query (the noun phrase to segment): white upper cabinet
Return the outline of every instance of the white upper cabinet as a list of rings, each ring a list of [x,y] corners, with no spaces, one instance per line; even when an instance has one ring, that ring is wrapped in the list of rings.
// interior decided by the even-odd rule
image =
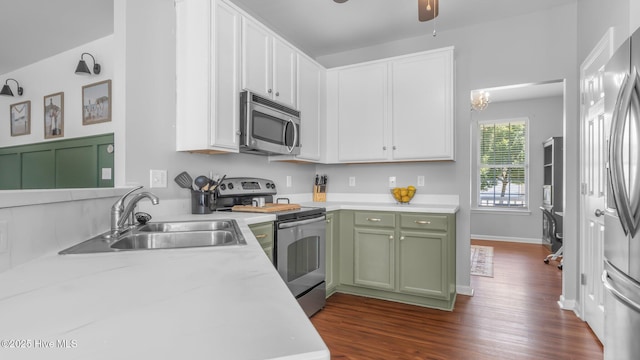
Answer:
[[[393,61],[390,65],[392,83],[391,94],[392,141],[393,159],[398,160],[453,160],[453,78],[452,73],[453,55],[452,51],[440,51]]]
[[[387,159],[387,154],[385,142],[385,136],[387,121],[387,64],[373,64],[345,69],[339,72],[337,81],[338,109],[338,151],[339,161],[347,162],[354,161],[378,161]]]
[[[325,88],[325,69],[302,55],[298,55],[298,97],[298,103],[301,114],[301,137],[300,141],[301,147],[300,154],[295,157],[300,160],[319,161],[321,157],[321,140],[322,118],[324,103],[323,99]]]
[[[453,78],[453,47],[328,70],[327,95],[328,130],[327,139],[327,162],[425,161],[430,160],[454,160]],[[332,152],[331,148],[337,148],[337,152]]]
[[[271,32],[259,23],[244,17],[242,23],[242,87],[297,109],[296,92],[296,69],[297,53],[295,49],[273,36]]]
[[[240,52],[240,14],[224,2],[203,0],[176,1],[176,28],[177,46],[176,71],[177,83],[176,146],[178,151],[210,152],[239,152],[239,130]]]

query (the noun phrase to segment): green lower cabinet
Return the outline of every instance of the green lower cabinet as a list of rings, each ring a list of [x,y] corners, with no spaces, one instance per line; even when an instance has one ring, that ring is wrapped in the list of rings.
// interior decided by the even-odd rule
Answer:
[[[399,291],[405,293],[444,299],[448,299],[447,272],[442,270],[446,268],[447,258],[447,234],[423,233],[412,231],[401,231],[398,244],[399,250],[399,259],[398,263],[399,277]]]
[[[455,238],[455,214],[403,213],[342,210],[340,214],[340,247],[339,259],[340,283],[336,291],[448,310],[452,310],[455,302]]]
[[[326,295],[327,297],[334,293],[339,283],[339,238],[339,217],[336,211],[326,213],[326,247],[325,254],[326,264],[325,269],[326,273],[325,277],[326,285]]]
[[[262,247],[271,262],[273,263],[274,249],[274,230],[272,222],[262,223],[249,225],[249,227],[256,238]]]
[[[389,290],[395,289],[394,269],[395,267],[394,230],[365,228],[355,227],[354,232],[354,284],[378,289]]]

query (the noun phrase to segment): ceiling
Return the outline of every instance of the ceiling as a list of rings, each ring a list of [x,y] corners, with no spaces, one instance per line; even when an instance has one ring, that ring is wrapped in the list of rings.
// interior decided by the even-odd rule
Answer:
[[[103,37],[113,33],[113,0],[2,0],[0,7],[0,43],[2,47],[0,54],[0,74],[5,74],[25,66]]]
[[[439,33],[447,30],[524,14],[573,2],[578,0],[486,0],[480,1],[458,0],[440,0],[440,14],[434,21],[418,22],[418,0],[350,0],[341,4],[328,0],[229,0],[261,21],[313,58],[406,38],[431,34],[435,26]],[[0,74],[6,73],[113,33],[113,0],[3,0],[0,6],[0,43],[3,49],[0,53]],[[492,101],[499,101],[500,92],[492,95]]]
[[[525,14],[570,3],[574,3],[578,0],[474,0],[440,0],[439,16],[434,21],[418,22],[418,0],[349,0],[342,4],[329,0],[229,0],[266,24],[290,42],[314,58],[321,56],[379,44],[410,37],[422,36],[433,32],[434,26],[438,32]]]

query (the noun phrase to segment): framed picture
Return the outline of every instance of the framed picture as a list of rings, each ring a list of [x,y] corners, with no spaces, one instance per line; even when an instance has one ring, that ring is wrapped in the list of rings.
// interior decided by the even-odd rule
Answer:
[[[18,103],[10,105],[10,118],[11,136],[17,136],[30,134],[31,111],[30,107],[31,103],[29,100],[24,102]]]
[[[62,92],[44,96],[44,135],[45,139],[51,138],[64,137],[64,93]]]
[[[111,121],[111,80],[107,80],[100,82],[82,86],[83,125],[89,125],[98,123]]]

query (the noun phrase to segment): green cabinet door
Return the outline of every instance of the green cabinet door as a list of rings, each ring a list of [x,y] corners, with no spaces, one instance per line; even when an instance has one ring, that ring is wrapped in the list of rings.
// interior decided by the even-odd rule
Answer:
[[[414,231],[400,231],[398,268],[399,272],[399,291],[405,293],[444,299],[449,299],[447,272],[448,255],[447,250],[447,234],[434,232]]]
[[[354,283],[357,285],[386,290],[393,290],[395,287],[395,269],[394,229],[367,228],[357,227],[354,230]]]
[[[271,262],[273,263],[274,246],[274,231],[272,222],[262,223],[249,225],[249,227],[260,244]]]
[[[336,212],[328,212],[326,216],[326,273],[325,277],[326,285],[326,290],[327,296],[331,295],[335,290],[339,282],[339,216],[336,216]]]

